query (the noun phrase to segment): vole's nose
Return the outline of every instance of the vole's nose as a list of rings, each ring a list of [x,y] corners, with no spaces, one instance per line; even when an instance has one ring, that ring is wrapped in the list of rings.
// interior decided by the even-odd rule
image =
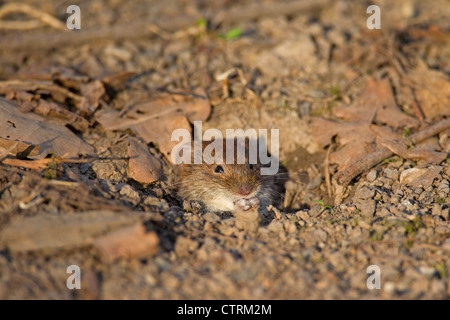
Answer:
[[[238,194],[242,196],[246,196],[250,194],[252,191],[252,189],[250,185],[246,183],[245,183],[241,185],[240,186],[237,191]]]

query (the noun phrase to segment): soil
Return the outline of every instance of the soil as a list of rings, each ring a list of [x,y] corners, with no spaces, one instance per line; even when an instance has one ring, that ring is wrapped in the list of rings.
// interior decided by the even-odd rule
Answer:
[[[368,76],[378,84],[389,78],[394,103],[409,120],[401,125],[382,120],[379,112],[361,126],[386,125],[402,138],[449,117],[450,104],[427,104],[432,98],[419,81],[411,92],[408,81],[397,74],[419,74],[421,61],[447,85],[450,66],[448,1],[377,1],[381,9],[381,30],[368,30],[365,4],[352,1],[323,1],[294,12],[265,12],[262,8],[286,1],[181,1],[169,0],[141,1],[101,0],[97,1],[71,1],[81,8],[81,31],[129,25],[142,20],[148,29],[130,32],[129,38],[118,35],[77,43],[47,39],[56,31],[47,24],[28,31],[0,30],[0,42],[14,34],[24,41],[5,46],[0,59],[0,80],[48,80],[94,102],[84,109],[73,98],[59,99],[53,92],[26,89],[33,98],[15,93],[14,102],[31,113],[38,113],[66,128],[90,146],[82,158],[88,161],[59,162],[51,152],[38,161],[50,160],[42,170],[0,162],[0,299],[446,299],[450,298],[450,163],[445,154],[450,152],[450,129],[432,137],[433,152],[445,155],[437,162],[393,155],[353,179],[349,185],[338,185],[333,175],[358,159],[349,149],[336,160],[345,143],[337,130],[328,141],[311,123],[313,118],[356,123],[355,115],[337,118],[337,109],[362,103],[359,97],[368,95]],[[189,109],[193,113],[211,112],[203,122],[203,129],[280,129],[280,164],[287,175],[276,204],[263,216],[212,213],[178,199],[172,186],[173,166],[164,151],[166,146],[157,139],[150,141],[133,126],[111,129],[100,118],[107,111],[124,111],[137,101],[183,92],[193,92],[200,87],[206,92],[211,110]],[[129,177],[129,141],[133,136],[161,166],[162,174],[150,184]],[[63,21],[67,20],[66,2],[23,1]],[[36,96],[70,112],[59,117],[27,107],[25,100],[36,101]],[[81,271],[81,290],[67,288],[68,266],[77,265]],[[379,289],[368,289],[369,268],[378,265],[381,277]],[[42,47],[26,42],[32,34],[43,38]],[[6,17],[20,22],[29,18],[21,12]],[[394,41],[398,59],[388,53],[388,41]],[[364,141],[355,140],[358,149],[371,150]],[[230,70],[226,81],[216,79]],[[118,75],[118,84],[105,80]],[[94,85],[81,91],[79,83]],[[0,91],[2,97],[10,98],[7,91]],[[240,14],[223,17],[220,12]],[[419,114],[413,104],[422,108]]]

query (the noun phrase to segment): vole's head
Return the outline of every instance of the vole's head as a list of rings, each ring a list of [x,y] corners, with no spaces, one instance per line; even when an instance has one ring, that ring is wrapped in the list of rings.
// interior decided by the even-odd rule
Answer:
[[[208,209],[215,211],[233,211],[235,202],[240,199],[248,199],[256,196],[261,188],[262,182],[259,163],[250,163],[249,148],[248,140],[246,140],[245,146],[239,146],[235,138],[233,142],[234,148],[230,156],[230,149],[227,148],[227,140],[223,139],[224,140],[216,141],[216,145],[210,142],[203,142],[201,147],[203,155],[202,163],[198,164],[184,164],[179,166],[180,182],[178,190],[178,194],[184,199],[201,201]]]

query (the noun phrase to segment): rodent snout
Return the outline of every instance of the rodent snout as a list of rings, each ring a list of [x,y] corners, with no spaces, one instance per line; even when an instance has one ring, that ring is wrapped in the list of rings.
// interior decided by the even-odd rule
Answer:
[[[252,188],[250,184],[244,183],[245,184],[241,184],[237,190],[237,194],[238,194],[242,196],[247,196],[251,193],[253,188]]]

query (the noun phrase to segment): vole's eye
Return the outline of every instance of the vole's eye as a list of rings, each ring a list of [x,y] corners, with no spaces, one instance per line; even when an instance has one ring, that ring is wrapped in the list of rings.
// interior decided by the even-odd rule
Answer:
[[[224,170],[222,166],[220,165],[219,165],[215,167],[214,172],[217,173],[224,173]]]

